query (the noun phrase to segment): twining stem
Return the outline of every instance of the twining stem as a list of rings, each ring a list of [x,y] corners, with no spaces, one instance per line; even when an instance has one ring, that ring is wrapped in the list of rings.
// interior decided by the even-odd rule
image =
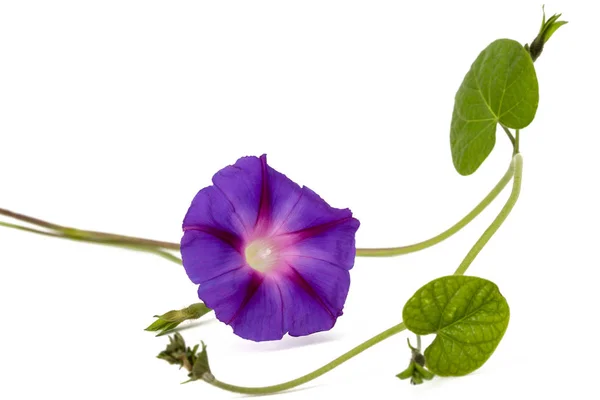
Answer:
[[[512,190],[510,196],[498,215],[474,245],[454,273],[456,275],[463,275],[480,252],[503,223],[509,215],[518,199],[521,188],[523,162],[521,154],[518,153],[513,156],[512,164],[514,164],[514,177]],[[518,130],[517,132],[517,139],[518,137]],[[517,140],[517,147],[518,145],[518,138]]]
[[[106,239],[99,239],[91,237],[86,237],[70,236],[65,234],[54,232],[41,230],[15,224],[0,221],[0,226],[14,229],[36,234],[46,236],[71,240],[74,241],[85,242],[123,248],[136,251],[145,252],[157,255],[163,258],[180,265],[182,264],[182,260],[178,257],[160,248],[156,247],[133,244]]]
[[[296,379],[283,383],[275,385],[262,387],[245,387],[233,385],[214,379],[207,379],[206,381],[214,386],[232,392],[253,395],[259,395],[270,394],[290,389],[306,383],[313,380],[330,371],[345,362],[380,342],[406,329],[403,322],[384,331],[352,349],[344,354],[318,369],[310,373]]]
[[[85,241],[97,242],[101,240],[117,246],[126,245],[137,245],[174,250],[179,250],[179,243],[174,243],[154,240],[94,231],[83,230],[64,226],[48,222],[43,220],[0,208],[0,214],[8,217],[35,225],[61,233],[63,238],[77,239]]]
[[[357,249],[356,255],[364,257],[386,257],[406,254],[422,250],[437,244],[450,237],[459,231],[475,218],[501,193],[513,176],[514,170],[514,165],[512,161],[509,167],[505,174],[488,195],[470,212],[453,226],[440,234],[432,238],[422,242],[407,246],[390,248],[364,249]]]
[[[505,125],[500,124],[502,128],[508,137],[512,144],[514,149],[515,149],[514,154],[518,153],[518,149],[516,149],[517,143],[515,138],[512,134],[509,129],[504,126]]]

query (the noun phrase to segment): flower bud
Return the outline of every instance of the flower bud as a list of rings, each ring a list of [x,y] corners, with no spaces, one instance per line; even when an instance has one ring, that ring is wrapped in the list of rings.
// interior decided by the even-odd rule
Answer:
[[[541,54],[543,50],[545,44],[559,27],[567,23],[567,21],[558,21],[558,18],[563,14],[555,14],[546,21],[545,11],[543,11],[543,19],[541,27],[537,37],[532,41],[531,45],[525,45],[525,49],[529,52],[534,62]]]
[[[153,331],[151,332],[160,331],[156,336],[161,336],[170,332],[171,331],[184,321],[201,318],[204,315],[211,311],[204,303],[196,303],[180,310],[172,310],[159,316],[155,314],[154,318],[159,318],[144,330],[149,331]]]
[[[406,379],[411,378],[410,382],[414,385],[419,385],[425,380],[431,380],[435,375],[429,371],[425,367],[425,358],[420,351],[420,340],[417,348],[415,348],[411,345],[408,339],[408,345],[411,350],[411,359],[409,365],[405,370],[395,376],[402,380]]]

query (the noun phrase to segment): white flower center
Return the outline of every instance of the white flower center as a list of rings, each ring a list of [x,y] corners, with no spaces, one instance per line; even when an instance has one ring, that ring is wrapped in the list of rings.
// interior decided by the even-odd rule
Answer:
[[[277,253],[274,244],[267,240],[262,239],[251,242],[246,248],[244,253],[246,261],[251,268],[263,273],[268,271],[274,267],[277,261]]]

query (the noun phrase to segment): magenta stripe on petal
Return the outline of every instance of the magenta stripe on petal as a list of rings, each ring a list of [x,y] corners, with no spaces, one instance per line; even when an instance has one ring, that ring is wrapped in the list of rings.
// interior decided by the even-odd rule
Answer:
[[[283,306],[281,293],[275,279],[270,276],[265,276],[264,281],[258,287],[256,291],[242,307],[231,322],[234,332],[238,335],[244,338],[255,341],[274,340],[281,339],[286,332],[284,328],[283,315]]]
[[[293,244],[285,248],[281,253],[282,256],[289,257],[298,256],[322,260],[330,263],[347,270],[351,269],[354,264],[356,250],[355,243],[355,235],[359,225],[358,219],[350,218],[343,221],[326,230],[315,235],[307,237],[302,231],[299,235],[294,233],[284,236],[291,238]]]
[[[242,255],[227,243],[208,233],[197,231],[186,231],[181,242],[181,252],[184,267],[191,281],[197,284],[202,283],[246,264]]]
[[[263,236],[267,231],[271,223],[271,202],[270,183],[268,177],[268,167],[266,161],[266,155],[262,155],[260,158],[261,166],[261,188],[258,213],[254,229],[253,236]]]
[[[258,216],[260,203],[262,183],[262,173],[261,160],[255,157],[245,157],[238,160],[234,165],[226,167],[218,172],[213,177],[213,182],[216,187],[221,190],[232,206],[235,212],[239,216],[248,233],[254,229]]]
[[[213,228],[209,226],[199,225],[190,225],[183,228],[184,232],[191,231],[197,231],[201,232],[206,233],[224,242],[241,254],[243,251],[243,241],[239,237],[228,232]]]
[[[328,308],[313,295],[306,291],[302,286],[297,284],[297,278],[292,275],[287,275],[278,281],[278,285],[281,291],[284,309],[284,322],[286,331],[292,336],[303,336],[322,331],[326,331],[332,328],[335,324],[338,315],[332,314]]]
[[[348,292],[350,284],[350,278],[349,271],[340,268],[326,261],[311,258],[301,257],[297,257],[288,261],[295,274],[289,277],[299,286],[305,289],[312,297],[316,297],[321,304],[326,307],[330,313],[336,317],[341,314]]]
[[[256,289],[260,286],[263,280],[262,276],[247,266],[243,266],[213,279],[203,283],[199,286],[198,293],[200,299],[209,307],[214,309],[216,317],[221,321],[228,324],[235,318],[244,304],[248,302],[249,297],[256,293]]]
[[[307,187],[303,187],[301,195],[293,208],[283,221],[274,221],[279,227],[277,234],[282,234],[300,231],[331,223],[353,217],[349,209],[337,209],[330,206],[314,192]]]
[[[212,228],[219,231],[226,232],[234,236],[239,237],[244,235],[246,230],[240,218],[235,212],[234,208],[221,191],[214,187],[210,186],[200,190],[193,200],[191,205],[183,221],[183,228],[191,226],[202,226]]]
[[[268,175],[270,191],[271,208],[270,225],[269,234],[273,234],[286,220],[299,201],[301,196],[302,190],[299,186],[284,175],[268,166]]]

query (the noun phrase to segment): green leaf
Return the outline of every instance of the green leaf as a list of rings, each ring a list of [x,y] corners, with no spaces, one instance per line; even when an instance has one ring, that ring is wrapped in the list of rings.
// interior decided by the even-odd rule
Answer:
[[[510,314],[508,304],[495,284],[482,278],[454,275],[436,279],[419,289],[406,304],[403,310],[403,320],[409,330],[419,335],[436,334],[436,338],[424,352],[427,368],[437,375],[444,376],[459,376],[468,374],[482,366],[496,349],[508,326]]]
[[[456,94],[451,126],[450,140],[453,162],[456,169],[461,175],[469,175],[476,171],[494,148],[497,125],[499,123],[508,128],[521,129],[529,125],[534,119],[539,101],[538,82],[531,57],[525,48],[516,41],[508,39],[500,39],[493,42],[481,52],[469,70]]]

